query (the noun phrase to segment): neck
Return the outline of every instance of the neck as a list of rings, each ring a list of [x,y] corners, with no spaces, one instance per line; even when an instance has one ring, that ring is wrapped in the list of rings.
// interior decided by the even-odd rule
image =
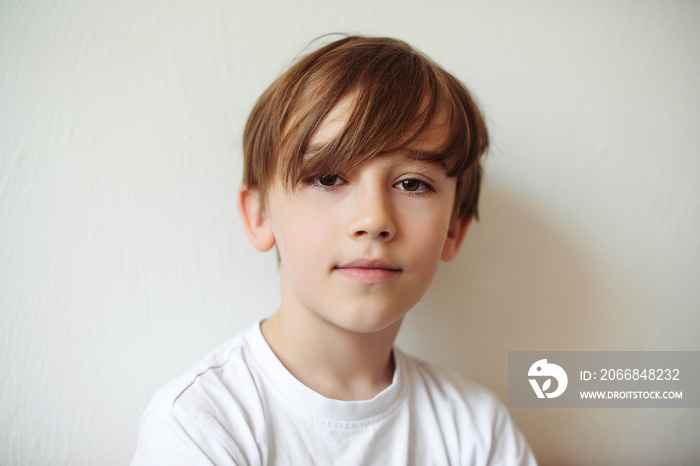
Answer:
[[[299,380],[313,390],[328,398],[343,400],[359,400],[372,398],[392,383],[394,369],[392,347],[401,323],[400,320],[383,330],[367,334],[345,330],[315,316],[296,313],[281,307],[273,316],[263,322],[261,329],[264,336],[274,353],[286,368]]]

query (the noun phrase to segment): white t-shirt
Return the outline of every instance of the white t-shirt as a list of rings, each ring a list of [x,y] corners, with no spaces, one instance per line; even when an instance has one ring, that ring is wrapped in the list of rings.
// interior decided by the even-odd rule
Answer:
[[[301,383],[278,360],[263,337],[259,323],[212,352],[193,369],[158,391],[148,406],[141,422],[137,449],[132,465],[339,465],[536,465],[535,460],[525,440],[512,422],[505,408],[491,392],[462,378],[458,375],[404,354],[399,349],[393,349],[396,367],[392,384],[371,400],[343,401],[326,398]]]

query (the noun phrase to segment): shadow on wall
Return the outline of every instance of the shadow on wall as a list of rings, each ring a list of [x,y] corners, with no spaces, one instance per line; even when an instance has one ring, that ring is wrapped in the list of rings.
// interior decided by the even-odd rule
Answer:
[[[503,401],[507,403],[507,356],[509,350],[576,350],[601,349],[595,341],[597,315],[603,307],[597,298],[605,286],[605,273],[596,273],[590,260],[564,229],[548,219],[506,188],[492,183],[484,191],[480,206],[481,220],[472,226],[459,257],[451,263],[443,263],[430,290],[419,305],[408,314],[398,344],[409,352],[453,368],[494,390]],[[541,464],[568,464],[565,459],[582,447],[574,434],[587,428],[583,425],[576,426],[578,418],[565,410],[558,414],[546,409],[546,422],[542,426],[543,414],[531,410],[519,410],[512,415],[527,437]]]

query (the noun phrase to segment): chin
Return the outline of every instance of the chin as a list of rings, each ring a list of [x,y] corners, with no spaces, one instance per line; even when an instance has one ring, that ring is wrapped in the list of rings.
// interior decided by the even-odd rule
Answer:
[[[369,312],[366,309],[358,312],[353,312],[345,318],[331,321],[336,325],[350,332],[361,334],[369,334],[381,332],[395,325],[400,325],[405,313]]]

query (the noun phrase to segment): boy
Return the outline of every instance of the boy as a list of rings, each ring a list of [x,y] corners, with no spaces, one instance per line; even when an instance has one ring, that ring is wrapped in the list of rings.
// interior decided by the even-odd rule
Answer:
[[[260,252],[277,246],[281,281],[281,306],[273,315],[214,351],[198,366],[157,393],[143,416],[134,464],[329,464],[352,465],[379,464],[535,464],[531,452],[504,408],[491,393],[446,371],[406,355],[392,346],[405,313],[422,298],[434,276],[439,261],[455,258],[471,220],[476,217],[481,171],[480,158],[488,146],[485,122],[466,89],[452,76],[403,42],[386,38],[345,37],[304,57],[265,91],[253,109],[244,133],[245,180],[239,191],[239,210],[249,239]]]

